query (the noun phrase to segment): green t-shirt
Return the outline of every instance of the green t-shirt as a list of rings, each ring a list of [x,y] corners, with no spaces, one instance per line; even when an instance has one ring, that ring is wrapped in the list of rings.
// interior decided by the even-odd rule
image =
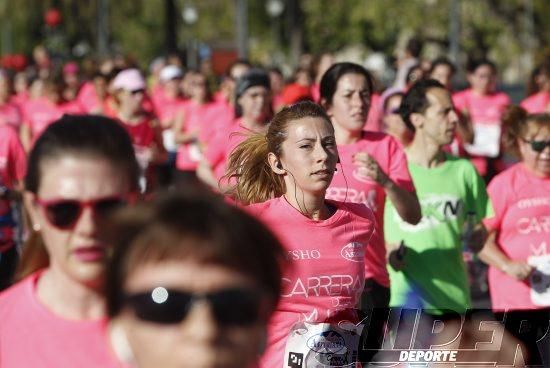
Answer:
[[[391,306],[429,309],[428,313],[441,314],[448,310],[464,313],[471,305],[466,268],[463,258],[461,236],[467,211],[475,211],[478,221],[487,216],[491,210],[484,182],[470,162],[466,160],[447,155],[446,161],[436,168],[425,168],[409,163],[408,167],[413,180],[422,210],[422,218],[420,224],[412,225],[404,222],[397,213],[390,201],[386,201],[384,224],[385,238],[388,243],[398,243],[403,240],[408,248],[404,260],[406,264],[404,269],[398,272],[388,265],[391,283]]]

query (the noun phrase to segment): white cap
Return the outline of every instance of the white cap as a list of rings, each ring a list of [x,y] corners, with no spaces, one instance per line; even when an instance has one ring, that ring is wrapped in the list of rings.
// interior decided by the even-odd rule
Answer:
[[[146,84],[144,79],[139,70],[135,69],[125,69],[118,73],[113,81],[113,89],[121,89],[131,91],[141,90],[146,88]]]
[[[161,69],[159,77],[161,82],[167,82],[173,79],[178,78],[182,78],[183,74],[181,68],[178,67],[174,65],[167,65]]]

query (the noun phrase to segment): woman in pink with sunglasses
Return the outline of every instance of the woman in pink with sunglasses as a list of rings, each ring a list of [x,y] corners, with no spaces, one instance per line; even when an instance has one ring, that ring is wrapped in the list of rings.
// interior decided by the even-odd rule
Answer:
[[[510,333],[524,343],[529,354],[525,362],[528,366],[540,366],[548,367],[550,363],[550,349],[548,343],[540,342],[538,350],[535,342],[542,338],[547,332],[550,316],[550,251],[548,247],[550,236],[550,114],[528,114],[524,109],[516,106],[511,106],[504,112],[503,119],[506,145],[521,157],[521,161],[495,177],[490,183],[487,189],[494,209],[494,216],[485,220],[484,224],[489,231],[489,237],[483,249],[479,254],[480,258],[489,265],[488,280],[492,307],[499,319],[507,315],[506,327]],[[523,320],[529,321],[528,325],[522,324]]]
[[[124,128],[110,119],[96,116],[66,116],[48,127],[36,142],[30,154],[25,184],[24,201],[29,214],[32,231],[21,261],[19,272],[20,281],[0,295],[0,366],[4,368],[13,367],[114,367],[118,366],[104,341],[105,304],[102,292],[104,276],[104,263],[110,252],[110,247],[98,238],[98,231],[111,211],[130,201],[137,189],[139,171],[131,141]]]

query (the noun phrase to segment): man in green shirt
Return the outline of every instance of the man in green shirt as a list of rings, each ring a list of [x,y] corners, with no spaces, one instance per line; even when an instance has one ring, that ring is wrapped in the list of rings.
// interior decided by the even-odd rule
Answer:
[[[422,308],[429,314],[443,317],[447,313],[465,313],[471,305],[466,267],[463,258],[463,240],[467,240],[472,251],[480,251],[487,234],[480,222],[491,210],[484,182],[468,160],[454,157],[444,152],[442,148],[453,140],[458,120],[449,92],[439,83],[431,79],[416,83],[404,97],[400,112],[406,124],[415,134],[413,141],[406,149],[409,170],[413,180],[422,209],[422,220],[416,225],[410,225],[401,219],[391,203],[387,201],[384,221],[386,240],[395,249],[390,253],[391,307]],[[475,221],[467,239],[463,237],[467,213],[475,213]],[[403,241],[406,246],[398,248],[398,244]]]

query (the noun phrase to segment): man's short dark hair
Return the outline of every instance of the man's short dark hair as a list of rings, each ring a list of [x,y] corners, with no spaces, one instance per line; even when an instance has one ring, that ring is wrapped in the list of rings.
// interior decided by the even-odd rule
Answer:
[[[427,92],[433,88],[440,88],[445,89],[445,87],[439,82],[433,79],[427,79],[425,80],[421,80],[413,85],[409,91],[405,95],[400,105],[399,112],[408,129],[414,132],[415,128],[410,119],[411,113],[424,113],[429,106],[429,102],[427,98]]]
[[[420,39],[416,38],[412,38],[408,40],[406,47],[406,49],[411,55],[412,56],[416,58],[419,58],[422,51],[423,46],[423,42]]]

